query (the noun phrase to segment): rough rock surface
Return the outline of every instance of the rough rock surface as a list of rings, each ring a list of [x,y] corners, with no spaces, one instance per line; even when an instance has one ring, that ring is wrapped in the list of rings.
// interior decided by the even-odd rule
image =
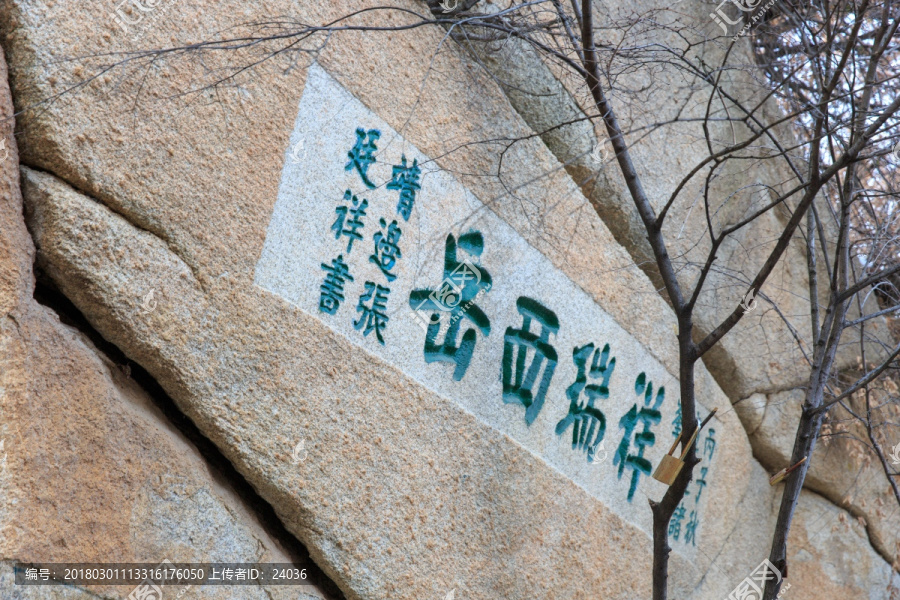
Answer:
[[[138,229],[99,203],[40,173],[26,171],[30,223],[40,246],[40,263],[100,331],[150,372],[276,508],[348,594],[362,596],[438,594],[459,585],[488,596],[515,586],[533,586],[531,594],[551,589],[562,595],[588,590],[625,595],[631,584],[604,579],[602,573],[649,561],[645,547],[629,558],[627,552],[610,554],[589,541],[616,531],[633,532],[617,537],[623,544],[638,531],[543,463],[466,414],[352,346],[308,316],[252,285],[253,268],[267,227],[258,204],[226,209],[227,202],[245,203],[244,191],[225,195],[214,205],[192,202],[170,189],[153,197],[155,217],[136,216],[131,192],[143,196],[143,182],[121,179],[126,188],[97,194],[142,227]],[[640,339],[666,339],[663,323],[631,317],[647,301],[666,319],[665,306],[637,269],[600,285],[583,272],[579,277],[597,299]],[[741,432],[733,415],[722,432],[722,474],[707,492],[709,498],[723,497],[722,506],[735,506],[728,498],[739,493],[748,449],[742,435],[726,435],[727,428]],[[628,260],[567,178],[557,178],[551,189],[594,222],[572,242],[603,251],[609,261]],[[221,174],[193,156],[199,140],[183,147],[184,156],[165,163],[183,166],[195,196],[216,195],[206,185],[221,186]],[[492,204],[533,243],[554,251],[510,202]],[[297,81],[294,96],[270,95],[285,131],[290,129],[304,81]],[[552,170],[552,156],[538,143],[520,151],[523,170]],[[310,444],[310,470],[299,481],[286,456],[300,438]],[[598,564],[596,579],[573,581],[553,566],[565,561]],[[677,554],[673,561],[685,564],[673,581],[674,589],[692,589],[702,574],[703,557],[698,558],[699,571]],[[730,511],[710,513],[702,538],[716,545],[718,528],[730,529],[734,514]],[[570,208],[551,203],[543,186],[525,191],[554,218],[569,218]],[[259,149],[263,161],[253,169],[278,181],[282,159]],[[259,178],[234,172],[230,185],[260,193]],[[158,145],[176,153],[186,136],[161,130]],[[141,314],[140,301],[152,290],[158,290],[159,308],[150,315]],[[711,403],[727,402],[703,372],[699,381]],[[543,554],[547,538],[569,540],[551,557]],[[538,564],[541,578],[516,582],[519,574]],[[121,174],[123,167],[92,160],[87,166]],[[490,572],[482,568],[497,552],[508,556]],[[672,370],[671,356],[648,344],[655,356]],[[435,144],[428,129],[417,133],[417,144]],[[503,123],[526,131],[508,108]],[[492,198],[490,188],[474,179],[480,197]],[[98,173],[77,180],[117,183]],[[163,170],[143,168],[143,178],[165,176]],[[348,506],[362,507],[365,519],[347,514]],[[239,126],[275,128],[268,119]],[[578,273],[555,251],[560,269]],[[392,558],[392,548],[404,548],[409,559]],[[567,257],[591,266],[575,248]],[[389,115],[394,113],[393,99],[378,106]],[[497,116],[486,110],[483,124],[491,126]],[[252,246],[230,243],[228,239],[256,240]],[[101,137],[91,136],[99,160]],[[188,214],[209,211],[199,223]],[[472,543],[499,537],[500,545]],[[516,481],[515,487],[496,488],[503,481]],[[522,523],[533,522],[538,529],[521,530]],[[445,439],[430,432],[457,432]],[[286,134],[278,134],[280,146],[287,147]],[[486,89],[501,106],[504,98]],[[59,173],[69,167],[44,165]],[[463,68],[450,60],[443,68]],[[340,62],[336,72],[354,65]],[[434,80],[445,88],[454,81]],[[190,236],[183,226],[199,228]],[[253,145],[257,136],[241,136]],[[422,573],[442,573],[437,580]]]
[[[515,109],[542,140],[562,164],[619,243],[629,252],[633,260],[660,290],[663,285],[639,215],[633,203],[627,200],[627,192],[617,174],[614,164],[615,157],[604,132],[597,134],[594,125],[585,117],[597,111],[588,106],[582,107],[550,67],[529,44],[513,37],[500,45],[471,43],[466,47],[475,53],[476,60],[488,69]],[[497,11],[498,6],[485,2],[484,10]]]
[[[900,592],[900,577],[882,557],[871,548],[864,526],[847,512],[812,492],[803,491],[793,522],[788,547],[788,574],[782,597],[798,600],[820,600],[824,598],[895,599]],[[720,554],[715,557],[711,569],[722,577],[704,580],[692,596],[693,600],[724,598],[767,557],[783,486],[768,486],[768,473],[755,463],[750,474],[746,494],[741,498],[738,512],[742,515],[741,526],[729,532]]]
[[[880,553],[895,560],[900,556],[900,510],[880,463],[876,460],[864,460],[864,446],[867,442],[865,431],[849,425],[846,435],[819,440],[809,468],[805,486],[847,510],[856,517],[861,517],[868,531],[871,542]],[[756,394],[736,404],[735,407],[747,431],[756,458],[771,472],[776,472],[789,464],[804,396],[803,390],[798,389],[766,395]],[[833,420],[852,420],[843,408],[837,407],[832,414]]]
[[[226,279],[201,291],[189,272],[161,241],[49,175],[23,169],[24,188],[41,264],[105,336],[143,363],[279,513],[288,527],[306,542],[317,561],[351,597],[422,597],[459,589],[478,597],[576,596],[587,591],[614,598],[630,598],[636,582],[604,577],[608,571],[650,567],[647,546],[634,547],[632,541],[648,535],[537,457],[448,400],[437,395],[292,306],[257,287]],[[749,449],[734,413],[722,420],[716,478],[707,489],[708,505],[735,507],[749,467]],[[687,594],[701,578],[707,562],[738,515],[730,510],[709,512],[698,546],[704,554],[683,546],[673,556],[673,588]],[[135,291],[140,286],[165,290],[157,310],[142,316]],[[305,440],[308,456],[299,470],[290,464],[290,453],[297,440]],[[574,580],[558,567],[563,563],[585,571],[587,577]],[[125,312],[133,328],[121,328],[115,318]],[[649,496],[661,493],[657,484],[646,489]],[[522,572],[541,572],[540,576],[522,578]]]
[[[451,589],[477,598],[647,598],[650,560],[647,515],[625,518],[623,508],[582,486],[512,434],[494,427],[376,353],[368,351],[320,318],[255,283],[284,170],[297,146],[291,137],[311,66],[307,56],[285,53],[212,91],[203,87],[260,54],[254,48],[230,53],[172,54],[141,69],[111,71],[23,118],[21,132],[28,223],[38,248],[38,263],[103,336],[144,367],[259,492],[349,598],[444,598]],[[316,57],[318,65],[407,142],[461,182],[490,211],[560,271],[671,374],[676,372],[672,313],[547,147],[534,137],[510,146],[482,142],[534,134],[500,89],[431,27],[380,36],[336,35]],[[1,42],[9,50],[15,99],[23,110],[92,76],[108,58],[91,59],[94,53],[177,46],[243,21],[286,14],[302,22],[326,22],[359,6],[349,2],[285,2],[198,2],[188,10],[170,3],[124,35],[103,4],[86,5],[75,19],[62,3],[9,2],[0,7]],[[761,527],[744,513],[771,518],[773,493],[727,398],[708,371],[698,370],[699,395],[706,408],[719,407],[717,471],[703,493],[706,510],[696,547],[683,542],[672,553],[671,596],[703,599],[727,592],[767,554],[770,526]],[[715,377],[731,384],[732,396],[797,380],[776,373],[791,355],[732,375],[740,353],[733,349]],[[870,562],[842,565],[857,592],[867,584],[887,586],[884,567],[859,535],[847,547]],[[291,464],[291,452],[301,440],[309,454],[299,466]],[[798,561],[790,577],[821,568],[817,561]],[[396,23],[400,17],[371,13],[372,23]],[[656,463],[669,444],[660,442],[647,455]],[[159,305],[148,313],[142,305],[151,292]],[[794,281],[791,262],[776,284]],[[870,598],[889,598],[881,586]],[[646,496],[661,492],[651,480]]]
[[[34,301],[33,244],[25,225],[19,182],[18,159],[10,120],[0,126],[7,157],[0,166],[0,418],[0,561],[0,597],[5,599],[106,597],[125,598],[131,590],[123,587],[92,587],[88,589],[14,586],[10,561],[61,562],[145,562],[157,564],[165,559],[184,562],[291,562],[293,558],[267,531],[227,481],[213,471],[191,443],[165,419],[145,391],[100,352],[84,334],[64,324],[54,312]],[[298,598],[323,598],[314,586],[295,588],[238,588],[243,598]],[[7,120],[12,114],[4,61],[0,54],[0,112]],[[186,597],[234,598],[235,589],[210,587]]]
[[[765,298],[704,360],[721,387],[736,404],[756,456],[771,473],[787,466],[803,396],[795,388],[805,383],[808,366],[792,337],[797,334],[810,349],[807,269],[802,247],[794,245],[764,288]],[[595,206],[602,219],[638,264],[649,256],[641,224],[617,170],[604,167],[590,154],[604,135],[597,136],[581,118],[595,110],[564,86],[570,79],[554,77],[554,62],[541,60],[527,44],[514,39],[500,45],[470,46],[479,50],[478,58],[489,68],[516,109],[556,155]],[[885,511],[896,502],[879,465],[867,465],[862,474],[845,447],[823,450],[813,465],[807,485],[835,502],[849,507],[870,524],[873,543],[884,556],[900,558],[900,511]],[[680,181],[672,175],[685,172],[705,154],[700,126],[682,124],[665,126],[632,146],[646,186],[658,209]],[[659,122],[679,111],[681,117],[702,116],[707,97],[690,93],[686,82],[638,67],[633,72],[620,74],[622,89],[670,89],[673,93],[662,102],[650,97],[646,103],[619,100],[625,129]],[[715,187],[727,199],[716,212],[717,226],[735,222],[759,206],[760,198],[748,190],[754,182],[791,181],[790,171],[767,162],[725,173]],[[761,265],[785,218],[777,211],[739,231],[718,258],[732,272],[752,273]],[[708,247],[707,225],[701,210],[685,210],[691,201],[676,203],[664,232],[674,254],[684,259],[700,260]],[[714,273],[707,286],[715,292],[704,294],[697,307],[697,326],[708,331],[731,311],[746,290],[728,276]],[[858,360],[858,340],[851,329],[845,333],[837,363],[839,368],[854,367]],[[762,97],[763,89],[746,73],[729,73],[746,99]],[[891,340],[884,322],[876,319],[868,333],[871,339]],[[688,17],[699,22],[707,16],[707,6],[696,3]],[[615,2],[601,9],[609,20],[623,16]],[[653,1],[625,6],[625,12],[649,9]],[[866,348],[870,356],[882,356],[884,349],[872,343]],[[714,64],[720,58],[714,48],[703,60]],[[690,269],[681,274],[685,285],[693,284]],[[770,114],[777,114],[778,107],[770,102],[765,107]],[[674,47],[683,42],[673,36],[665,41]],[[741,41],[735,50],[750,55]],[[849,321],[858,316],[856,305],[852,307]],[[692,199],[692,191],[685,191],[682,198]],[[873,299],[867,310],[878,310]],[[608,165],[611,156],[599,154]]]
[[[791,587],[783,596],[801,600],[817,600],[821,598],[886,598],[892,600],[900,594],[900,575],[872,549],[868,542],[865,527],[841,509],[813,493],[804,491],[794,518],[788,542],[794,549],[788,577]]]
[[[512,105],[564,165],[620,244],[628,250],[634,262],[647,272],[659,290],[663,289],[642,223],[617,167],[602,125],[596,133],[585,118],[598,112],[588,96],[572,85],[573,78],[552,61],[541,59],[526,43],[513,39],[485,46],[469,43],[509,98]],[[708,156],[701,120],[706,112],[709,98],[706,88],[676,70],[658,69],[653,60],[643,64],[632,64],[616,73],[617,90],[610,93],[624,131],[630,132],[631,152],[649,198],[659,212],[686,174]],[[808,351],[809,314],[807,268],[803,245],[793,245],[763,288],[758,310],[746,316],[704,359],[722,389],[735,401],[754,393],[782,391],[804,382],[808,368],[793,336],[799,335]],[[701,334],[711,331],[741,302],[752,277],[766,260],[787,218],[784,210],[771,211],[731,236],[718,252],[718,269],[714,269],[697,304],[694,317]],[[784,192],[794,179],[788,165],[765,161],[740,161],[738,166],[726,163],[712,185],[711,201],[716,231],[743,220],[770,201],[769,192],[761,193],[763,184]],[[707,221],[699,199],[702,174],[687,184],[668,214],[662,230],[686,290],[696,282],[697,269],[687,265],[703,263],[710,248]],[[654,1],[606,3],[597,7],[605,36],[622,35],[608,24],[653,11],[666,4]],[[724,75],[748,107],[762,100],[767,92],[749,72],[729,70]],[[644,40],[649,45],[661,44],[684,50],[692,34],[689,27],[677,35],[660,27]],[[847,332],[838,359],[839,369],[856,365],[858,352],[852,331]],[[685,23],[702,23],[709,18],[707,5],[694,2],[682,13]],[[747,131],[739,124],[732,126],[714,122],[710,127],[717,138],[726,140]],[[701,58],[708,65],[721,60],[724,47],[704,43]],[[867,335],[886,340],[889,335],[883,321],[875,320]],[[740,40],[733,51],[752,58],[746,40]],[[763,114],[774,118],[779,111],[772,100],[765,103]],[[869,353],[876,357],[883,350],[871,343]],[[792,142],[791,133],[778,129],[775,133]],[[731,104],[731,116],[741,111]],[[629,43],[639,45],[641,41],[629,38]]]

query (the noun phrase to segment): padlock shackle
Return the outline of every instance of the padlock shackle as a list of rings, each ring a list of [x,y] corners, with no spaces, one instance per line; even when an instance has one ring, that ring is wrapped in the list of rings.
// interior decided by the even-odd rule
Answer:
[[[692,436],[683,450],[680,460],[683,461],[687,453],[694,442],[697,436],[700,431],[714,414],[717,412],[717,408],[714,408],[704,421],[696,427]],[[681,431],[673,444],[667,454],[672,456],[682,438],[683,431]]]
[[[679,432],[679,433],[673,444],[667,453],[667,455],[673,455],[673,453],[677,447],[682,437],[682,432]]]
[[[690,448],[693,444],[701,428],[699,425],[695,430],[692,436],[687,444],[684,448],[681,456],[679,460],[684,463],[684,459]]]

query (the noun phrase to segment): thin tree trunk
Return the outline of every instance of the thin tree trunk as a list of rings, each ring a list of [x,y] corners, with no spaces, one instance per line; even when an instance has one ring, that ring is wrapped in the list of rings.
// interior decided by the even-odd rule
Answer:
[[[808,459],[803,465],[787,477],[778,514],[769,560],[781,573],[783,578],[787,576],[788,570],[786,557],[788,536],[793,515],[799,500],[810,461]],[[815,411],[814,406],[820,405],[822,398],[822,388],[808,391],[796,437],[790,465],[795,464],[804,458],[812,456],[824,415]],[[763,600],[774,600],[780,589],[782,581],[771,579],[767,581]],[[818,399],[810,398],[818,395]]]
[[[671,549],[668,543],[668,530],[671,517],[684,496],[691,479],[694,467],[699,462],[695,450],[695,445],[692,445],[685,458],[685,464],[675,482],[669,487],[662,500],[658,503],[650,501],[653,518],[653,600],[667,600],[668,561]],[[696,348],[691,338],[692,324],[689,318],[681,318],[679,322],[680,401],[682,412],[682,449],[697,427],[694,379],[694,367],[696,360]]]
[[[838,290],[832,290],[831,297],[814,349],[813,362],[791,459],[792,466],[804,458],[808,458],[800,468],[789,474],[786,480],[778,515],[769,560],[782,573],[782,579],[767,579],[763,600],[775,600],[782,583],[788,572],[787,557],[787,544],[792,518],[799,499],[826,411],[822,410],[827,384],[835,363],[837,351],[846,322],[846,313],[850,302],[840,299],[842,291],[848,289],[849,261],[849,202],[842,201],[841,216],[834,280],[838,285]],[[853,180],[850,176],[845,182],[844,198],[853,198]],[[810,298],[811,304],[816,304],[817,298]]]

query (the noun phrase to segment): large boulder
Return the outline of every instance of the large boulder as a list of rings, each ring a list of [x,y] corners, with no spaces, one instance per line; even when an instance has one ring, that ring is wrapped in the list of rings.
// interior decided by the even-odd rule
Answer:
[[[287,534],[280,538],[234,485],[241,483],[216,468],[169,420],[147,393],[83,333],[61,322],[58,314],[34,300],[35,280],[32,269],[35,248],[25,226],[15,140],[12,134],[12,103],[6,83],[5,61],[0,53],[0,138],[5,155],[0,168],[0,425],[0,593],[1,598],[125,598],[132,589],[113,586],[48,587],[14,585],[13,561],[48,563],[126,562],[159,564],[168,559],[173,562],[302,562],[294,549],[300,545]],[[324,598],[314,584],[298,588],[241,586],[242,598],[297,598]],[[235,591],[224,587],[206,587],[201,594],[205,598],[229,598]]]
[[[263,65],[251,86],[254,109],[240,119],[216,120],[221,107],[190,107],[175,130],[157,127],[162,113],[119,114],[126,97],[105,86],[63,100],[94,106],[94,116],[69,107],[38,127],[70,150],[31,137],[38,120],[22,123],[32,169],[23,169],[29,218],[42,268],[103,335],[148,370],[309,547],[314,557],[351,597],[421,597],[465,589],[477,596],[597,593],[626,599],[637,584],[647,594],[650,578],[612,579],[605,574],[650,567],[648,497],[660,497],[662,485],[614,462],[618,450],[655,466],[674,437],[677,362],[672,352],[672,314],[638,268],[602,275],[631,262],[578,190],[539,140],[521,141],[498,159],[497,148],[465,144],[495,134],[530,132],[489,79],[471,70],[457,54],[439,55],[437,66],[453,76],[427,77],[432,61],[413,51],[401,63],[373,38],[336,39],[316,65],[287,71]],[[458,258],[469,257],[492,278],[493,287],[476,301],[492,323],[489,336],[479,331],[469,371],[457,382],[452,365],[424,361],[424,332],[408,303],[412,290],[440,286],[448,233],[459,240]],[[723,531],[735,527],[735,510],[706,510],[707,506],[735,507],[750,452],[735,414],[727,411],[714,427],[714,461],[690,498],[673,559],[673,589],[688,593],[703,576]],[[531,298],[557,314],[560,330],[546,335],[558,362],[542,406],[529,426],[523,406],[502,394],[503,328],[524,327],[520,298]],[[570,442],[574,424],[556,434],[571,405],[565,391],[579,378],[572,351],[589,343],[612,346],[608,400],[597,399],[606,421],[605,447],[594,464]],[[320,310],[320,287],[338,248],[330,228],[347,187],[370,202],[364,240],[344,253],[355,277],[336,316]],[[395,220],[404,232],[381,345],[355,309],[368,281],[387,284],[386,276],[368,259],[373,233]],[[394,212],[400,192],[382,187],[403,157],[422,165],[423,177],[409,221]],[[380,187],[369,192],[356,169],[345,170],[357,127],[380,130],[378,161],[369,175]],[[122,39],[57,34],[61,54],[119,44]],[[156,46],[192,35],[190,22],[176,29],[146,31],[140,43]],[[729,402],[702,368],[698,380],[706,410]],[[29,104],[31,43],[20,37],[22,104]],[[423,51],[440,41],[439,31],[419,30],[404,40]],[[325,20],[350,6],[308,5],[302,19]],[[299,472],[290,462],[291,449],[303,439],[310,455]],[[658,433],[660,440],[642,450],[631,442],[645,426]],[[397,94],[409,80],[428,82],[420,99]],[[248,7],[244,4],[201,13],[228,21]],[[383,78],[373,78],[356,57],[370,54]],[[9,16],[22,24],[52,8],[46,6]],[[168,76],[190,77],[177,68],[151,87],[165,97]],[[159,307],[150,314],[142,310],[143,299],[154,289]],[[631,409],[648,411],[635,426],[626,427]],[[478,175],[500,165],[501,181]],[[469,103],[468,123],[451,104]],[[482,232],[484,249],[479,255],[471,229]],[[639,373],[647,393],[635,394]],[[574,563],[585,576],[568,576]]]
[[[74,18],[62,4],[10,2],[0,7],[1,40],[10,50],[13,86],[22,111],[23,185],[38,265],[102,335],[148,372],[261,495],[349,598],[444,598],[454,590],[471,597],[628,599],[650,596],[650,499],[659,499],[666,487],[648,476],[678,434],[678,368],[672,313],[569,176],[492,79],[444,40],[441,28],[332,36],[314,56],[286,49],[247,72],[240,69],[275,50],[274,41],[224,51],[213,48],[126,55],[117,51],[180,47],[208,36],[239,36],[255,27],[223,33],[238,23],[290,14],[293,22],[325,23],[360,7],[352,2],[201,2],[175,20],[168,4],[123,29],[103,5],[89,4]],[[720,387],[701,365],[696,376],[702,414],[720,408],[699,443],[703,460],[672,533],[671,596],[688,597],[703,585],[726,589],[732,575],[712,567],[733,531],[750,542],[749,555],[766,555],[765,537],[750,535],[739,507],[759,478],[745,432]],[[368,25],[398,25],[414,17],[387,11],[366,12]],[[308,456],[297,466],[291,458],[301,442]],[[583,423],[591,442],[571,441]]]
[[[667,214],[662,231],[682,287],[692,290],[711,247],[709,221],[717,233],[748,218],[798,182],[771,139],[762,138],[737,159],[719,166],[709,185],[710,220],[705,212],[703,187],[708,170],[702,167],[689,181],[685,177],[710,157],[703,119],[709,113],[708,131],[716,151],[753,134],[741,121],[747,109],[762,122],[776,122],[784,116],[754,67],[754,59],[747,37],[732,45],[708,37],[714,29],[706,3],[694,3],[676,12],[659,0],[600,3],[595,7],[602,63],[615,85],[607,92],[630,146],[630,154],[653,207],[660,212],[677,189],[682,188]],[[563,165],[633,262],[647,273],[661,294],[665,294],[644,226],[633,203],[593,101],[580,78],[514,36],[500,42],[480,43],[475,38],[463,44],[490,72],[517,111]],[[809,368],[797,339],[809,355],[811,346],[808,272],[803,239],[799,234],[763,287],[752,311],[703,358],[724,392],[735,402],[756,393],[772,393],[796,387],[807,379]],[[750,283],[771,252],[791,213],[782,206],[761,216],[731,235],[721,246],[694,312],[698,339],[715,328],[743,301]],[[837,360],[838,369],[857,364],[859,331],[846,330]],[[711,90],[701,76],[686,66],[711,68],[727,65],[715,73],[721,86],[730,93],[730,101],[720,94],[710,105]],[[885,355],[875,340],[891,340],[883,319],[868,322],[869,358]],[[784,148],[798,143],[793,132],[783,125],[770,132]],[[820,282],[828,281],[827,262],[819,257]],[[825,231],[833,231],[829,210],[822,204]],[[873,297],[865,305],[866,313],[879,310]],[[819,284],[820,302],[827,302],[827,286]],[[499,6],[487,1],[478,7],[495,12]],[[684,63],[668,53],[684,53]],[[850,320],[858,316],[858,307],[852,306]],[[671,61],[670,68],[661,68],[660,62]]]
[[[829,415],[829,421],[810,461],[805,486],[847,510],[866,527],[871,542],[881,555],[896,562],[900,556],[900,513],[895,509],[897,501],[880,461],[874,456],[866,430],[845,407],[836,406]],[[756,394],[736,404],[735,407],[748,432],[755,458],[772,473],[789,466],[804,398],[804,389],[795,389],[771,394]],[[856,415],[865,414],[865,406],[858,404],[851,408]],[[877,423],[880,419],[877,407],[873,421]],[[890,447],[884,447],[884,453],[890,453]],[[883,426],[890,427],[890,421]]]
[[[817,600],[823,598],[896,598],[900,590],[900,576],[895,569],[871,548],[865,525],[840,508],[811,492],[803,491],[788,541],[792,549],[793,558],[789,560],[788,580],[792,587],[784,595],[797,600]]]
[[[900,575],[871,546],[864,522],[815,493],[803,490],[794,516],[788,542],[788,567],[782,587],[782,597],[798,600],[819,600],[823,598],[893,599],[900,590]],[[723,576],[703,581],[691,598],[698,600],[727,597],[753,574],[767,558],[776,516],[774,509],[780,502],[783,485],[772,487],[768,485],[768,474],[756,463],[751,470],[746,494],[740,500],[739,511],[742,516],[742,525],[729,532],[721,551],[712,563],[712,569]]]

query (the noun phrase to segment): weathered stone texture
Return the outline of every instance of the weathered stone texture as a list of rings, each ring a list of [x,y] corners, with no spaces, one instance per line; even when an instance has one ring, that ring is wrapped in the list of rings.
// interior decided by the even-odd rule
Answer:
[[[575,597],[586,590],[613,598],[626,598],[649,582],[607,578],[604,573],[650,568],[647,548],[630,550],[632,540],[648,537],[540,460],[445,399],[440,398],[273,295],[223,279],[207,288],[203,303],[193,292],[193,281],[165,271],[176,260],[155,238],[48,175],[25,170],[25,188],[41,263],[52,273],[77,304],[83,304],[96,327],[130,354],[152,357],[148,367],[240,470],[278,510],[288,527],[306,542],[316,559],[352,598],[421,597],[460,588],[477,597]],[[153,318],[196,324],[176,339],[151,325],[130,300],[137,284],[169,287]],[[717,493],[736,493],[741,471],[746,468],[747,445],[734,437],[722,446],[737,464],[723,467]],[[674,589],[691,590],[701,572],[677,553]],[[308,456],[299,469],[290,464],[291,447],[300,439],[307,440]],[[114,316],[127,309],[129,319],[144,319],[140,328],[120,328]],[[717,544],[716,525],[710,523],[708,543]],[[586,575],[572,579],[561,563]],[[212,369],[192,371],[203,363]]]
[[[840,427],[846,434],[826,437],[819,441],[811,460],[805,486],[847,510],[856,517],[861,517],[868,531],[869,539],[878,552],[895,560],[900,553],[900,516],[895,497],[881,465],[867,450],[869,442],[864,428],[853,424],[854,418],[841,407],[836,407],[831,414],[831,420],[844,424]],[[756,394],[738,403],[735,407],[747,429],[755,457],[772,473],[789,466],[805,391],[797,389],[767,395]],[[863,412],[858,405],[855,411]]]
[[[146,393],[76,330],[61,323],[56,314],[33,299],[35,282],[31,267],[35,249],[24,223],[16,150],[11,121],[3,121],[0,132],[10,155],[0,166],[0,362],[0,547],[0,559],[7,561],[72,562],[145,562],[159,564],[163,559],[186,562],[240,561],[245,562],[289,562],[293,560],[221,478],[211,471],[196,449],[163,417]],[[27,588],[13,585],[11,562],[0,565],[0,598],[94,598],[88,591],[57,587]],[[323,597],[313,586],[290,589],[239,588],[241,598],[278,598]],[[0,111],[7,119],[12,112],[3,59],[0,54]],[[211,587],[193,591],[194,597],[234,598],[235,589]],[[131,590],[123,587],[96,587],[93,591],[106,597],[125,598]]]
[[[812,492],[803,491],[794,517],[788,545],[788,575],[784,582],[782,599],[819,600],[826,598],[849,598],[894,600],[900,592],[900,577],[882,557],[872,549],[864,526],[847,512]],[[724,598],[767,557],[783,485],[769,486],[767,473],[757,464],[753,464],[745,494],[740,500],[738,511],[741,516],[740,525],[728,533],[721,552],[715,558],[709,571],[720,573],[722,577],[705,579],[692,596],[693,600]]]
[[[822,598],[854,598],[869,599],[882,598],[893,600],[900,594],[900,575],[869,546],[865,527],[839,508],[814,493],[803,491],[788,541],[793,550],[793,559],[789,566],[789,580],[792,586],[783,596],[799,600],[818,600]]]
[[[450,590],[470,598],[603,598],[627,600],[649,596],[650,548],[646,513],[631,520],[620,515],[623,508],[576,483],[537,452],[333,328],[319,317],[254,284],[310,66],[308,56],[280,55],[214,91],[201,88],[260,55],[255,49],[166,56],[136,76],[123,69],[111,72],[25,118],[21,126],[27,215],[40,266],[104,337],[142,365],[272,506],[322,567],[352,599],[445,597]],[[318,64],[363,105],[454,178],[559,270],[671,374],[678,374],[673,314],[545,144],[533,137],[513,145],[482,143],[534,133],[497,85],[443,38],[438,27],[403,32],[335,35],[317,56]],[[797,381],[796,356],[784,347],[783,330],[738,331],[714,373],[698,369],[699,396],[706,409],[719,406],[717,472],[705,492],[705,519],[697,547],[677,546],[671,564],[671,597],[712,598],[727,592],[767,554],[775,501],[740,423],[714,376],[735,399],[759,389],[778,388]],[[240,22],[289,13],[297,22],[327,22],[360,6],[350,2],[233,2],[168,5],[166,25],[146,23],[132,39],[122,33],[103,4],[87,4],[75,19],[63,4],[10,2],[0,7],[4,46],[10,49],[13,87],[22,109],[93,74],[101,59],[61,62],[57,59],[128,49],[178,46]],[[686,159],[664,139],[635,151],[642,163],[657,163],[650,189],[661,199]],[[884,563],[858,535],[846,547],[867,560],[864,566],[840,565],[854,594],[868,583],[887,586]],[[173,495],[164,482],[133,496],[140,509],[156,516],[181,509],[163,501]],[[794,255],[771,284],[788,298],[802,272]],[[804,577],[813,594],[819,563],[798,557],[790,577]],[[672,439],[662,430],[650,456],[655,464]],[[775,355],[743,357],[742,344],[764,349],[770,341]],[[397,24],[407,17],[371,12],[371,24]],[[302,440],[309,454],[299,466],[291,463],[291,451]],[[774,216],[753,234],[767,240],[779,224]],[[711,313],[740,299],[703,299]],[[809,535],[798,543],[814,557],[822,545]],[[184,515],[214,496],[209,491],[184,508]],[[155,311],[141,310],[150,291],[158,298]],[[105,423],[116,411],[105,407],[91,422]],[[662,486],[648,479],[647,496],[661,496]],[[131,539],[112,534],[109,546]],[[672,216],[681,223],[686,209]]]
[[[482,46],[470,43],[510,99],[512,105],[541,137],[587,196],[610,231],[664,293],[642,223],[617,166],[602,123],[594,129],[584,118],[598,113],[590,96],[577,86],[579,80],[553,60],[543,59],[524,42],[514,39]],[[733,143],[749,133],[736,116],[744,114],[733,102],[709,104],[709,88],[679,70],[661,68],[650,51],[636,59],[621,57],[615,71],[616,90],[608,92],[631,145],[630,153],[654,209],[661,210],[687,174],[709,155],[701,119],[712,109],[711,136],[721,144]],[[810,351],[807,265],[802,241],[791,246],[764,286],[758,309],[747,316],[703,358],[722,389],[734,401],[756,392],[771,393],[803,383],[809,368],[795,340],[795,333]],[[707,32],[701,25],[709,20],[709,6],[694,2],[673,18],[665,2],[651,1],[597,4],[597,18],[605,43],[620,43],[625,47],[670,47],[708,65],[721,64],[727,46],[701,42]],[[789,216],[785,209],[774,209],[730,236],[717,253],[717,267],[710,274],[694,313],[698,334],[707,334],[739,305],[751,281],[768,256]],[[740,160],[724,164],[711,184],[710,211],[717,232],[748,217],[797,183],[787,163],[773,160]],[[691,290],[711,245],[701,187],[706,174],[705,168],[687,183],[666,217],[663,233],[685,289]],[[761,103],[768,93],[750,67],[723,70],[721,83],[745,108]],[[857,364],[858,333],[848,329],[838,357],[839,369]],[[625,35],[613,25],[645,16],[650,33]],[[869,339],[890,339],[883,320],[870,321]],[[746,38],[738,41],[729,56],[744,56],[748,66],[754,62]],[[780,117],[779,107],[770,98],[756,116],[773,121]],[[753,148],[754,155],[777,154],[771,140],[761,140]],[[788,128],[778,127],[773,132],[782,145],[791,146],[795,140]],[[884,350],[874,343],[867,348],[871,357],[881,355]],[[648,23],[657,19],[664,20],[655,28]],[[719,122],[726,117],[736,119],[733,123]],[[824,269],[819,281],[828,280]],[[822,303],[827,290],[820,289]],[[874,299],[867,308],[876,310]]]

